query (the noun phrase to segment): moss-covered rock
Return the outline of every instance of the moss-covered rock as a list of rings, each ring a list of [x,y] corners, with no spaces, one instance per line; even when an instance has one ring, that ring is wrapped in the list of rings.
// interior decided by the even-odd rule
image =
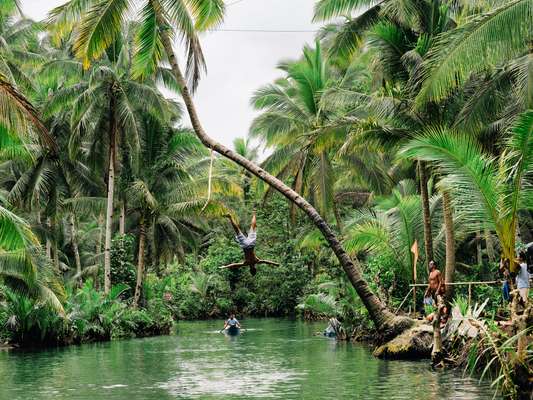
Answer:
[[[418,321],[413,327],[407,330],[400,335],[380,346],[374,351],[374,355],[379,358],[390,359],[411,359],[430,358],[432,345],[433,333],[431,326]]]

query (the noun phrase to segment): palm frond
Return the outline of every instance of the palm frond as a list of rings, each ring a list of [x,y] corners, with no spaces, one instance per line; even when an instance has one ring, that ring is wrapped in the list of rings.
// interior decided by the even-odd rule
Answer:
[[[471,73],[481,72],[491,65],[496,65],[526,52],[532,37],[531,24],[533,17],[533,2],[529,0],[514,0],[505,2],[501,6],[488,13],[476,18],[457,28],[441,35],[429,53],[424,72],[421,76],[423,83],[416,100],[419,106],[430,100],[437,101],[443,99],[455,88],[465,82]]]

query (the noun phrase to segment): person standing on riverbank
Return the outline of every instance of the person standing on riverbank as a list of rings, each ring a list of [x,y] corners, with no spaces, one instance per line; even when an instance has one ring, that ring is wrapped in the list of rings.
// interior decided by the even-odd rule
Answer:
[[[519,269],[516,278],[516,282],[521,298],[526,305],[528,301],[528,294],[530,285],[529,280],[529,275],[526,261],[526,257],[524,252],[520,252],[517,261],[519,265]]]
[[[437,303],[437,295],[443,295],[445,292],[445,284],[443,281],[442,275],[435,262],[432,259],[429,263],[429,272],[430,270],[428,286],[425,292],[424,297],[431,297],[436,305]]]

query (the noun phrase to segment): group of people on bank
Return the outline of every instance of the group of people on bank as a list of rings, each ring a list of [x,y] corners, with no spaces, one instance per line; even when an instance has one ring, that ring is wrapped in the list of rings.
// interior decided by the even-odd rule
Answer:
[[[528,265],[528,258],[525,251],[521,251],[518,255],[517,259],[512,261],[515,263],[514,273],[510,268],[511,264],[509,260],[502,258],[500,262],[499,270],[503,278],[502,294],[505,301],[509,301],[512,290],[517,289],[520,296],[524,304],[528,303],[529,290],[533,276],[531,261]],[[437,305],[439,302],[439,296],[444,296],[446,289],[446,284],[442,275],[434,260],[429,262],[429,273],[428,286],[424,295],[424,304]],[[444,314],[447,314],[446,309],[444,309]]]

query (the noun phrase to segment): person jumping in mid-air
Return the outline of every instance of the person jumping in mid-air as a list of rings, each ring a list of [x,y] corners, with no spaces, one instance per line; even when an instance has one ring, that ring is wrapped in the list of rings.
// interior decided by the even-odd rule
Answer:
[[[259,259],[256,255],[254,250],[256,242],[257,232],[256,213],[254,208],[250,229],[247,236],[243,234],[238,224],[234,221],[233,217],[229,214],[226,215],[236,233],[236,239],[244,253],[244,261],[240,263],[235,263],[220,267],[221,268],[239,268],[245,266],[249,266],[251,275],[255,275],[257,271],[255,266],[258,264],[264,264],[276,266],[280,265],[272,261]]]

